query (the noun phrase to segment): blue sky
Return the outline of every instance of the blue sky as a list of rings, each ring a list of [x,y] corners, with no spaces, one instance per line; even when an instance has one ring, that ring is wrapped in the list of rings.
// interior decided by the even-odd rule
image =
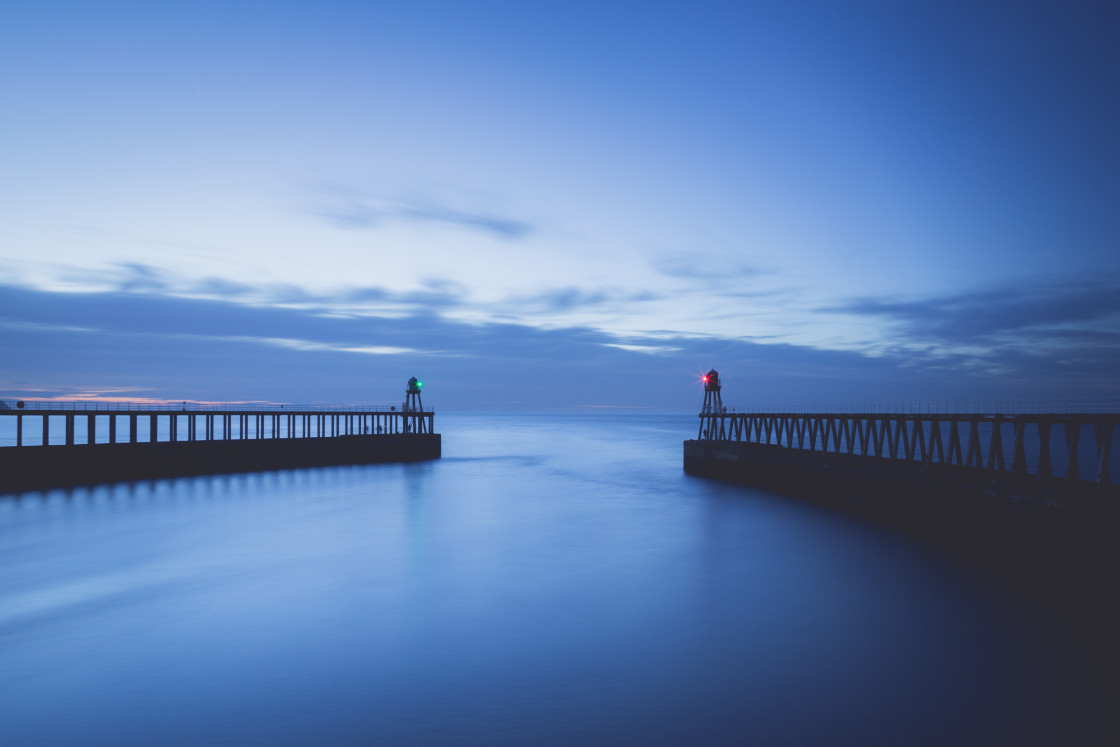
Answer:
[[[691,409],[698,397],[693,375],[713,365],[725,373],[728,401],[753,404],[1120,396],[1120,145],[1120,12],[1105,3],[424,3],[331,2],[150,4],[48,1],[8,8],[0,32],[0,313],[0,396],[145,396],[192,399],[364,402],[395,401],[408,375],[425,377],[434,403],[455,409],[615,406]]]

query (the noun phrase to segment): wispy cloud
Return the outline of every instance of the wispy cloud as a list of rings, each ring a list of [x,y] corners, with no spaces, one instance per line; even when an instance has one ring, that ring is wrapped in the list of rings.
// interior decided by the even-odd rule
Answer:
[[[652,265],[658,272],[672,278],[711,282],[735,282],[774,274],[772,270],[720,253],[696,250],[685,252],[677,252],[661,255],[653,260]]]
[[[535,232],[535,227],[527,221],[489,212],[458,208],[432,201],[420,201],[393,199],[381,199],[374,197],[349,193],[328,197],[313,211],[337,227],[349,229],[374,229],[396,222],[440,225],[463,228],[484,233],[501,239],[518,240],[526,238]]]
[[[640,344],[616,343],[601,343],[605,346],[633,352],[652,354],[665,354],[679,352],[682,348],[675,346],[662,345]]]
[[[398,355],[416,353],[415,349],[406,347],[382,345],[369,345],[332,342],[324,342],[292,338],[256,336],[233,336],[211,335],[210,339],[218,341],[270,345],[296,351],[315,352],[335,352],[354,353],[368,355]]]
[[[598,308],[656,301],[664,298],[660,294],[644,291],[634,291],[621,288],[601,288],[587,289],[570,287],[544,289],[536,293],[513,296],[498,304],[499,308],[508,313],[532,314],[539,313],[552,314]]]
[[[1037,345],[1092,341],[1101,344],[1114,343],[1120,330],[1120,277],[1110,276],[1048,282],[1040,281],[984,288],[955,294],[916,300],[863,298],[823,308],[819,311],[881,319],[891,326],[898,340],[916,343],[931,343],[948,346],[985,345],[1022,341]]]
[[[714,365],[728,377],[728,403],[819,402],[852,399],[870,401],[987,396],[1016,397],[1116,393],[1117,346],[1101,347],[1099,338],[1076,340],[1060,353],[1040,356],[1009,347],[1001,350],[999,377],[967,355],[927,357],[901,346],[872,357],[860,353],[665,332],[654,335],[616,335],[585,327],[539,328],[517,323],[459,322],[434,314],[414,313],[398,317],[325,315],[316,310],[138,293],[55,293],[0,286],[0,316],[6,353],[0,364],[1,395],[15,396],[46,389],[57,393],[148,389],[146,396],[196,400],[353,401],[388,395],[393,402],[406,376],[421,373],[446,400],[462,407],[503,407],[516,400],[531,408],[574,407],[588,402],[588,391],[602,394],[601,404],[682,408],[694,406],[690,372]],[[625,386],[612,385],[624,371]]]

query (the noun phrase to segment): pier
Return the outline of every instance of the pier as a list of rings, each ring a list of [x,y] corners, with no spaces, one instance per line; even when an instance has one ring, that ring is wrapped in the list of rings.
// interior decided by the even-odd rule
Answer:
[[[1120,413],[1026,413],[1022,414],[939,412],[882,413],[860,412],[728,412],[721,400],[717,371],[705,375],[705,396],[697,439],[685,443],[685,471],[790,489],[824,480],[832,491],[872,493],[895,489],[907,492],[972,492],[1048,502],[1061,502],[1097,497],[1120,498],[1120,489],[1113,478],[1115,456],[1112,447]]]
[[[125,403],[0,400],[0,419],[7,420],[8,445],[0,446],[0,494],[67,485],[337,464],[414,461],[440,458],[442,437],[434,431],[434,411],[424,410],[418,394],[422,383],[412,378],[402,407],[356,406],[247,405],[179,403]]]
[[[795,412],[729,411],[722,403],[719,375],[714,369],[703,377],[705,392],[696,438],[684,441],[684,470],[691,475],[735,483],[795,499],[884,528],[909,541],[916,541],[973,576],[996,597],[1040,621],[1068,646],[1066,665],[1086,713],[1114,714],[1110,696],[1120,660],[1116,631],[1120,626],[1120,605],[1114,593],[1120,574],[1120,492],[1116,480],[1118,457],[1113,445],[1120,415],[1115,412],[910,412]]]

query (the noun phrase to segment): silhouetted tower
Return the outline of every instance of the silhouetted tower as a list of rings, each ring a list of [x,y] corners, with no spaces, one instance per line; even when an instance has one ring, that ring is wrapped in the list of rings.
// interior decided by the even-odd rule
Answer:
[[[408,413],[423,413],[421,390],[424,383],[415,377],[411,377],[407,382],[406,397],[403,407],[405,432],[424,432],[424,418],[410,418]]]
[[[703,375],[701,379],[704,384],[705,397],[700,416],[701,420],[699,438],[705,437],[709,439],[720,438],[724,435],[724,425],[722,415],[725,411],[721,400],[719,376],[717,370],[711,369],[707,374]]]
[[[719,381],[719,376],[717,371],[713,369],[702,377],[704,384],[705,397],[701,413],[706,414],[721,413],[723,409],[720,392],[721,388]]]

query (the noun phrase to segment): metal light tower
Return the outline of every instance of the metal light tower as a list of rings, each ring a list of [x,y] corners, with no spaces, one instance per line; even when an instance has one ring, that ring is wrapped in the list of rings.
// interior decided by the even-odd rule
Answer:
[[[704,385],[705,396],[701,414],[717,414],[723,412],[720,390],[719,376],[717,371],[713,369],[702,377]]]
[[[705,397],[700,416],[700,431],[697,438],[705,438],[705,426],[707,431],[706,437],[711,439],[723,436],[724,430],[723,417],[716,417],[726,411],[722,404],[720,389],[719,376],[716,370],[712,369],[700,378],[704,384]],[[717,418],[719,422],[717,428]]]
[[[406,397],[403,407],[405,432],[423,433],[425,429],[423,417],[410,417],[408,413],[422,413],[421,389],[424,383],[415,377],[411,377],[407,382]]]
[[[403,409],[407,412],[423,412],[421,398],[421,389],[424,383],[415,377],[411,377],[407,382],[406,397]]]

